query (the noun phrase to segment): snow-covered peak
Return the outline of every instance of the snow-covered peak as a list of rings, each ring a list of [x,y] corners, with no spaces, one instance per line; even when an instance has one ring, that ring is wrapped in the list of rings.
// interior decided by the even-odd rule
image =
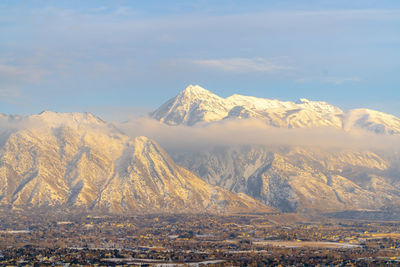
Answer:
[[[210,91],[205,89],[200,86],[196,85],[190,85],[187,87],[182,91],[180,93],[176,98],[181,104],[191,104],[195,102],[201,101],[205,101],[209,102],[214,100],[216,101],[220,101],[224,99],[216,95]]]
[[[181,124],[192,125],[199,122],[208,122],[218,120],[224,118],[228,113],[230,106],[227,106],[226,100],[199,86],[190,85],[178,95],[165,103],[159,108],[150,114],[153,118],[170,125],[177,125]]]
[[[40,113],[28,116],[27,119],[32,122],[44,123],[50,127],[55,127],[63,125],[103,125],[107,124],[103,120],[89,112],[79,113],[80,112],[68,113],[60,113],[46,110]]]
[[[177,125],[182,124],[189,125],[193,125],[197,123],[217,121],[227,118],[233,118],[240,119],[250,118],[265,119],[266,122],[272,125],[282,127],[291,127],[294,125],[302,125],[302,127],[307,127],[307,121],[310,122],[310,127],[314,127],[315,125],[328,126],[334,125],[341,128],[341,124],[336,116],[343,113],[340,109],[325,102],[311,101],[303,98],[298,104],[290,101],[281,101],[274,99],[261,98],[236,94],[226,98],[222,98],[207,90],[199,86],[190,85],[177,96],[164,104],[150,115],[154,118],[162,122],[172,125]],[[321,123],[317,122],[322,119]]]
[[[198,85],[189,85],[180,93],[186,95],[198,96],[202,96],[212,94],[214,94],[208,90],[205,89]]]

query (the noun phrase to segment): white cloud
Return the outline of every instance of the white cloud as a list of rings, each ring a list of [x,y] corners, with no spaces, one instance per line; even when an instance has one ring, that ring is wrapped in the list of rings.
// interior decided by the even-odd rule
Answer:
[[[197,60],[193,60],[192,63],[198,66],[208,68],[224,71],[242,73],[258,72],[262,72],[269,73],[278,71],[291,70],[295,68],[289,66],[285,66],[273,63],[263,58],[230,58],[228,59],[217,59]]]
[[[348,132],[343,130],[329,127],[303,128],[296,128],[288,129],[269,126],[262,121],[254,119],[244,120],[226,120],[194,127],[181,125],[177,126],[170,126],[150,118],[143,118],[135,118],[125,123],[117,123],[118,128],[122,129],[126,133],[133,136],[146,136],[155,140],[167,149],[197,149],[209,145],[251,145],[286,146],[286,145],[328,148],[367,149],[389,149],[399,147],[400,143],[400,137],[396,135],[392,136],[384,135],[378,135],[367,131],[354,129]]]

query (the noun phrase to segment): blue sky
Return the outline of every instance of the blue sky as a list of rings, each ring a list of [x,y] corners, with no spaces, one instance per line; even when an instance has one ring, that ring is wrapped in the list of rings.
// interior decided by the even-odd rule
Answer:
[[[298,1],[233,1],[28,1],[2,0],[0,7],[0,112],[23,114],[37,113],[46,109],[62,112],[89,111],[110,119],[140,114],[156,107],[190,84],[198,84],[224,97],[235,93],[294,101],[299,98],[327,101],[344,109],[366,107],[400,115],[400,1],[356,1]]]

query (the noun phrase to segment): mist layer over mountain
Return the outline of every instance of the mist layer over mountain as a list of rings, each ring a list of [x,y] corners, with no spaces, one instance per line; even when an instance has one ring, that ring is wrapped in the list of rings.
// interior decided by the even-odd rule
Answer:
[[[194,126],[189,126],[183,125],[173,126],[161,123],[151,118],[137,118],[121,124],[116,124],[117,127],[126,133],[133,136],[145,135],[155,139],[168,149],[188,149],[201,147],[209,145],[256,145],[279,146],[299,146],[328,148],[371,149],[396,150],[400,145],[400,136],[396,135],[380,135],[361,129],[354,129],[350,131],[346,131],[332,127],[296,128],[295,129],[279,128],[271,126],[258,119],[235,119],[201,124]]]
[[[283,211],[289,211],[367,209],[377,209],[399,205],[400,196],[399,183],[400,179],[399,164],[400,136],[398,135],[399,119],[392,115],[365,109],[357,109],[346,112],[325,102],[313,101],[301,99],[297,102],[287,102],[237,95],[226,98],[219,97],[209,91],[198,86],[189,86],[177,96],[168,101],[149,115],[153,118],[138,118],[117,126],[130,135],[143,135],[150,136],[162,144],[175,160],[179,164],[191,170],[204,180],[232,191],[245,193]]]

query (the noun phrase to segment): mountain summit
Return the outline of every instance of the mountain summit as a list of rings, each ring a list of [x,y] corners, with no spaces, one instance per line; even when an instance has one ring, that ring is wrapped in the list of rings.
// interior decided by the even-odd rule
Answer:
[[[205,89],[199,86],[190,85],[188,87],[175,97],[169,100],[158,109],[151,114],[152,117],[160,121],[170,125],[178,125],[180,124],[193,125],[200,122],[209,122],[221,119],[228,114],[229,107],[226,107],[225,99],[220,97]]]

